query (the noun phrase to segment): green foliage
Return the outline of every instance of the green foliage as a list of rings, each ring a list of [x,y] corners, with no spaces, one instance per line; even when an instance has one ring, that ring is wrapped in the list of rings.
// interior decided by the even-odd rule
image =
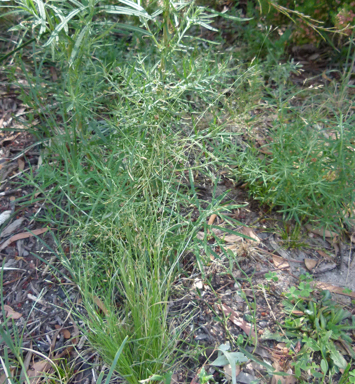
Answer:
[[[104,40],[96,41],[87,52],[95,48],[95,59],[86,54],[75,57],[73,66],[68,66],[68,56],[59,50],[63,82],[54,91],[55,108],[48,108],[48,88],[42,88],[39,80],[47,58],[41,54],[47,47],[34,48],[33,56],[38,58],[39,64],[34,77],[22,66],[29,86],[22,89],[22,100],[33,107],[33,111],[41,111],[41,130],[34,132],[43,142],[43,164],[35,175],[31,173],[23,182],[46,195],[46,216],[39,219],[66,232],[71,249],[71,259],[67,258],[64,252],[58,252],[62,262],[81,291],[87,315],[81,316],[88,339],[108,364],[112,363],[120,346],[128,339],[115,366],[120,377],[133,384],[157,376],[165,377],[175,357],[173,352],[184,324],[171,330],[168,315],[168,303],[171,285],[179,267],[180,259],[187,248],[199,249],[202,244],[192,244],[197,232],[207,221],[207,217],[216,212],[224,212],[230,208],[221,202],[226,195],[214,196],[209,205],[200,203],[194,185],[199,172],[207,174],[217,161],[199,151],[211,140],[218,142],[223,141],[222,128],[210,121],[205,127],[196,127],[207,111],[217,116],[223,112],[224,98],[220,91],[228,86],[239,86],[238,79],[248,77],[241,68],[232,65],[229,57],[204,51],[202,44],[197,44],[187,51],[175,51],[174,56],[165,61],[164,74],[158,66],[162,57],[156,45],[148,44],[138,52],[126,50],[126,41],[117,42],[108,34]],[[191,221],[189,212],[193,203],[201,213],[196,223]],[[102,314],[97,305],[99,298],[105,309]],[[189,164],[190,155],[194,159],[193,168]]]
[[[203,366],[202,368],[198,375],[199,380],[200,384],[209,384],[210,381],[214,381],[213,376],[214,375],[208,375]]]
[[[310,43],[318,44],[319,42],[328,38],[327,33],[336,33],[340,36],[348,37],[352,34],[352,30],[355,25],[355,2],[352,0],[324,0],[320,1],[312,0],[298,0],[294,1],[286,0],[259,0],[261,13],[267,15],[266,19],[269,25],[276,25],[280,27],[291,20],[294,24],[291,38],[293,43],[299,45]]]
[[[275,272],[270,272],[266,273],[264,277],[269,281],[277,282],[278,280],[277,273]]]
[[[4,62],[11,56],[27,78],[22,83],[21,99],[29,108],[28,121],[41,120],[33,131],[41,142],[43,163],[36,172],[24,177],[23,184],[33,186],[32,202],[36,201],[38,191],[44,197],[45,214],[37,219],[61,230],[70,246],[70,258],[62,250],[58,239],[58,255],[82,294],[85,316],[77,312],[89,341],[111,367],[106,384],[116,370],[121,379],[133,384],[155,381],[170,383],[177,341],[186,323],[175,326],[168,312],[169,295],[183,255],[188,251],[193,252],[202,274],[210,257],[220,257],[208,244],[212,237],[220,247],[230,267],[238,263],[232,251],[223,249],[223,240],[214,235],[211,228],[237,234],[233,229],[207,225],[208,217],[215,213],[233,228],[241,224],[226,214],[239,206],[227,200],[228,192],[218,193],[217,167],[231,166],[235,175],[247,181],[254,196],[264,202],[281,208],[287,218],[303,219],[335,225],[333,214],[351,207],[354,160],[354,144],[350,134],[353,117],[343,111],[341,104],[346,98],[344,87],[336,110],[312,109],[306,103],[298,110],[290,101],[294,95],[288,83],[290,73],[300,68],[292,63],[279,65],[291,29],[275,42],[269,30],[255,32],[257,21],[252,19],[246,32],[253,38],[249,51],[267,58],[267,66],[251,63],[246,67],[235,63],[239,56],[219,49],[209,50],[209,43],[198,35],[201,26],[214,32],[213,21],[220,16],[240,22],[238,15],[231,17],[195,4],[169,1],[136,3],[129,0],[122,0],[120,6],[97,0],[67,1],[17,0],[9,14],[20,19],[11,31],[22,35],[12,52],[1,58]],[[292,305],[307,305],[303,322],[291,315],[286,326],[303,330],[304,351],[320,352],[322,375],[344,365],[332,342],[336,337],[346,341],[345,311],[338,319],[335,309],[324,299],[321,306],[307,306],[313,292],[308,282],[302,282],[298,288],[291,289],[287,298]],[[254,110],[261,99],[277,111],[266,156],[260,158],[256,147],[251,144],[244,153],[240,153],[234,126],[240,124],[248,128],[254,123],[248,112]],[[241,346],[253,340],[239,336],[237,342],[242,352],[230,352],[222,345],[215,365],[230,363],[232,368],[252,357]],[[207,201],[202,201],[195,185],[207,179],[213,190]],[[57,66],[62,80],[56,84],[48,81],[46,70],[48,64]],[[253,322],[256,332],[256,304],[247,300],[244,291],[239,290],[251,313],[246,319]],[[312,369],[318,375],[318,366],[306,359],[304,354],[299,356],[298,370]],[[17,56],[30,46],[34,69],[29,71],[27,59]],[[201,370],[199,380],[207,384],[212,378]],[[276,273],[266,274],[268,280],[277,281]],[[11,352],[22,362],[18,347]],[[261,361],[271,375],[274,368]],[[12,339],[0,329],[2,337]],[[15,69],[10,79],[16,82]],[[315,125],[324,122],[324,130]],[[204,237],[195,237],[203,229]],[[245,274],[245,279],[251,284],[251,277]]]
[[[355,181],[355,155],[352,128],[355,121],[354,116],[339,109],[328,108],[323,100],[317,108],[315,98],[324,96],[315,94],[311,104],[293,105],[291,101],[296,95],[289,91],[287,96],[284,92],[290,71],[295,71],[292,62],[289,67],[275,68],[275,72],[270,75],[269,82],[274,81],[277,85],[266,89],[272,96],[267,98],[269,106],[275,103],[277,114],[273,120],[267,144],[258,149],[253,140],[247,150],[237,155],[235,160],[230,159],[228,163],[238,166],[234,172],[238,178],[248,183],[250,192],[254,198],[282,212],[286,220],[294,219],[299,223],[310,222],[330,228],[337,228],[340,224],[340,219],[344,218],[344,209],[352,209],[354,202],[354,191],[352,186]],[[344,100],[342,94],[332,96]],[[340,107],[346,107],[344,102]]]
[[[211,363],[210,364],[210,365],[215,366],[222,366],[222,367],[230,363],[231,368],[232,384],[236,384],[236,364],[240,365],[241,363],[249,361],[248,360],[248,359],[243,353],[239,352],[229,352],[230,347],[229,346],[229,345],[224,344],[219,346],[218,351],[218,356],[216,360]]]
[[[344,121],[344,117],[340,114],[330,127],[322,132],[311,128],[301,117],[285,122],[278,120],[275,124],[270,143],[267,147],[271,153],[262,158],[258,155],[258,150],[254,148],[249,149],[239,158],[240,177],[250,184],[250,190],[254,197],[272,206],[280,207],[279,211],[284,213],[286,219],[294,219],[299,222],[303,220],[317,222],[330,227],[336,226],[338,218],[342,216],[343,207],[352,206],[354,200],[352,184],[355,180],[354,174],[352,170],[355,165],[355,157],[353,148],[351,128],[355,120],[351,117]],[[334,132],[334,136],[330,137],[325,135],[327,131]]]
[[[324,291],[320,292],[321,299],[314,297],[314,292],[309,283],[301,282],[298,288],[292,286],[289,292],[285,294],[286,298],[283,302],[285,311],[288,315],[282,326],[285,330],[287,336],[292,339],[298,339],[302,344],[302,348],[296,356],[296,360],[294,364],[296,377],[301,377],[301,372],[310,370],[314,377],[325,377],[329,372],[333,374],[341,369],[346,369],[348,364],[336,347],[334,341],[341,341],[342,344],[347,346],[347,350],[351,353],[351,358],[355,357],[351,347],[352,338],[348,335],[348,331],[355,329],[355,318],[353,315],[351,324],[348,320],[351,316],[351,313],[345,310],[331,299],[331,295],[329,291]],[[320,369],[322,373],[319,372],[319,367],[314,359],[316,352],[321,358]]]
[[[281,238],[283,241],[284,246],[288,248],[299,248],[305,246],[305,244],[304,243],[300,241],[301,230],[301,226],[297,223],[293,226],[288,225],[288,223],[284,223],[284,229],[281,233]]]

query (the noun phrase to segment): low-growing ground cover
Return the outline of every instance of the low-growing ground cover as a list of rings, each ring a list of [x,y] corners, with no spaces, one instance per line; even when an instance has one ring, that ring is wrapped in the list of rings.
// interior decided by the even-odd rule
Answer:
[[[72,382],[77,374],[74,361],[78,357],[96,369],[103,362],[113,368],[105,380],[136,382],[202,382],[230,380],[235,382],[350,382],[352,373],[353,315],[330,300],[329,292],[320,300],[316,289],[297,281],[302,271],[291,266],[301,264],[313,273],[324,273],[324,263],[314,262],[310,249],[329,261],[325,267],[351,270],[354,166],[352,69],[353,47],[351,40],[343,70],[328,70],[298,85],[303,66],[282,58],[282,49],[263,60],[259,57],[250,62],[247,53],[225,39],[223,26],[242,28],[248,21],[238,13],[225,14],[188,3],[150,4],[151,9],[127,0],[119,6],[95,1],[62,3],[15,2],[17,29],[22,31],[28,45],[2,59],[7,65],[4,92],[14,86],[16,98],[24,110],[2,115],[9,132],[24,128],[34,136],[36,152],[28,156],[22,147],[17,156],[4,155],[24,170],[16,179],[21,192],[3,216],[4,227],[24,210],[30,239],[48,231],[43,243],[56,259],[52,279],[59,278],[71,328],[68,336],[61,323],[48,348],[37,342],[35,347],[23,321],[18,324],[6,320],[20,315],[7,301],[12,292],[2,295],[3,322],[1,332],[4,351],[2,380],[34,382],[33,376],[40,376],[40,380]],[[10,255],[23,263],[30,252],[19,247],[16,256],[11,245],[27,236],[10,237],[22,224],[5,231],[1,250],[6,250],[1,278],[15,266],[8,264]],[[58,307],[58,303],[38,291],[34,303]],[[353,293],[328,282],[327,290],[353,297]],[[269,305],[274,289],[279,298],[289,291],[284,307],[278,299]],[[290,271],[290,277],[276,288],[281,270]],[[7,167],[3,177],[6,182],[15,169]],[[268,325],[262,322],[267,313],[274,319]],[[314,238],[315,244],[305,237],[305,228]],[[261,268],[271,260],[275,270]],[[271,247],[285,259],[278,260]],[[287,255],[286,247],[298,250]],[[84,342],[90,352],[82,353]],[[30,226],[35,221],[42,231]],[[4,136],[3,142],[17,140]],[[47,260],[36,252],[37,260]],[[72,339],[70,347],[63,339]]]

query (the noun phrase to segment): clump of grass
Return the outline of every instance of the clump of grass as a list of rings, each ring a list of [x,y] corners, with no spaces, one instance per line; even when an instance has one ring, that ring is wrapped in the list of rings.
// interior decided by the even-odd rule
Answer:
[[[355,120],[351,116],[344,121],[343,117],[340,113],[337,117],[336,125],[331,126],[326,130],[320,131],[312,124],[306,124],[300,116],[293,121],[276,123],[273,130],[271,143],[267,146],[269,153],[265,156],[260,156],[257,148],[252,148],[241,155],[239,162],[241,176],[250,186],[250,190],[254,197],[264,203],[277,207],[279,211],[284,213],[287,220],[294,219],[298,221],[309,221],[331,227],[340,225],[339,219],[343,217],[344,207],[352,207],[354,194],[352,185],[355,180],[353,169],[355,162],[354,147],[352,143],[351,128]]]
[[[81,292],[86,315],[81,317],[85,325],[83,330],[92,344],[108,363],[112,363],[117,351],[128,335],[128,340],[117,363],[117,373],[131,384],[146,379],[153,374],[161,374],[167,371],[175,356],[173,351],[181,329],[169,328],[167,305],[171,286],[178,270],[180,257],[191,244],[194,235],[212,213],[222,209],[222,197],[209,205],[199,206],[200,216],[196,223],[190,220],[189,213],[198,200],[193,185],[200,172],[212,177],[215,157],[200,152],[210,141],[223,142],[224,134],[216,121],[206,121],[202,128],[197,126],[205,115],[220,116],[227,102],[218,91],[229,86],[237,88],[240,78],[246,79],[254,74],[252,70],[245,75],[239,67],[231,68],[230,61],[210,53],[202,54],[200,46],[187,55],[177,54],[172,62],[166,64],[163,78],[155,69],[155,60],[144,60],[130,53],[121,57],[120,52],[107,56],[104,47],[96,51],[94,59],[83,60],[82,73],[76,78],[63,68],[63,88],[53,97],[58,103],[56,108],[50,109],[43,105],[45,90],[28,75],[29,88],[23,89],[23,100],[41,111],[42,130],[36,133],[43,143],[43,163],[37,172],[23,181],[35,187],[34,193],[41,192],[46,200],[46,214],[36,218],[64,231],[71,247],[70,258],[59,255]],[[155,50],[148,46],[146,52],[154,54]]]
[[[320,92],[316,89],[292,90],[293,86],[288,84],[290,73],[296,69],[292,64],[270,71],[269,83],[264,96],[267,100],[268,106],[276,112],[271,127],[267,133],[267,143],[260,148],[257,146],[251,129],[250,144],[246,150],[242,151],[234,146],[236,152],[229,155],[222,155],[224,162],[233,166],[232,172],[239,178],[248,183],[249,191],[255,199],[283,213],[286,220],[295,219],[299,224],[308,223],[333,229],[340,229],[346,210],[353,210],[354,193],[353,186],[355,179],[354,167],[355,161],[354,141],[352,137],[353,115],[349,112],[350,103],[345,102],[344,95],[348,91],[342,87],[329,96],[330,89]],[[342,103],[337,103],[338,98]]]

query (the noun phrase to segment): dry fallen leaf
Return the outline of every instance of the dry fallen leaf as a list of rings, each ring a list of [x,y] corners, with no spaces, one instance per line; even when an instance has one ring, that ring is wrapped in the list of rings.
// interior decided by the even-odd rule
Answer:
[[[281,257],[276,255],[273,255],[273,261],[276,268],[281,269],[286,269],[290,267],[288,261]]]
[[[48,372],[51,368],[50,363],[46,360],[42,360],[33,364],[31,368],[27,371],[28,378],[30,379],[30,384],[36,384],[40,382],[40,380],[44,373]]]
[[[15,320],[20,318],[21,316],[22,318],[22,314],[15,311],[8,305],[4,305],[4,307],[3,307],[6,313],[6,317],[9,318],[15,319]]]
[[[329,260],[332,260],[332,256],[329,255],[325,252],[321,250],[317,250],[318,253],[323,257]]]
[[[306,227],[309,232],[316,234],[323,237],[324,236],[327,238],[332,238],[337,236],[339,235],[335,232],[332,232],[323,228],[313,228],[311,225],[307,224]]]
[[[251,325],[246,322],[243,318],[238,317],[238,314],[232,309],[223,303],[222,305],[218,305],[219,309],[223,311],[226,316],[230,315],[229,320],[242,329],[249,337],[249,334],[251,338],[255,345],[257,343],[257,339],[255,337],[255,333]]]
[[[0,236],[1,237],[5,237],[11,234],[15,231],[16,231],[18,227],[20,227],[22,223],[25,219],[26,218],[22,217],[14,221],[5,228],[2,232]]]
[[[93,300],[96,305],[100,308],[105,315],[108,315],[109,313],[109,312],[104,304],[99,298],[95,296],[94,298],[93,296]]]
[[[37,236],[46,232],[47,230],[48,232],[48,228],[40,228],[42,229],[37,229],[30,232],[24,232],[13,236],[3,243],[0,247],[0,251],[4,249],[9,245],[14,242],[21,239],[28,238],[33,236]]]
[[[230,234],[231,235],[227,235],[222,237],[224,241],[225,240],[228,243],[232,243],[240,241],[243,239],[241,236]]]
[[[6,373],[5,373],[0,376],[0,384],[7,384],[11,382],[7,379],[7,377]],[[9,373],[10,378],[13,378],[14,376],[15,368],[11,368],[10,371],[10,375]]]
[[[20,379],[19,382],[22,383],[26,383],[25,377],[26,375],[24,374],[28,371],[30,362],[31,362],[33,354],[33,350],[29,350],[27,353],[25,358],[23,364],[20,375]],[[32,349],[32,343],[31,341],[30,348],[31,349]]]
[[[1,139],[0,146],[2,146],[6,143],[9,142],[11,143],[19,134],[15,135],[12,136],[8,137],[7,137],[2,140]]]
[[[226,378],[228,381],[232,381],[232,371],[231,366],[232,365],[228,364],[223,367],[223,368]],[[240,367],[240,365],[236,365],[236,377],[238,376],[241,370]]]
[[[289,376],[285,376],[273,375],[271,382],[271,384],[296,384],[297,382],[296,378],[295,377],[291,375]],[[273,364],[273,366],[277,372],[283,372],[283,370],[278,360],[275,360]]]
[[[317,261],[317,260],[307,258],[304,260],[306,268],[310,271],[315,268],[318,262]]]
[[[65,339],[70,339],[71,335],[70,331],[66,329],[62,330],[62,333]]]
[[[350,293],[346,292],[344,292],[344,287],[335,286],[330,284],[321,282],[320,281],[316,281],[312,283],[312,285],[319,289],[323,290],[327,290],[334,293],[343,295],[355,298],[355,292],[351,291]]]
[[[296,377],[292,376],[293,375],[287,376],[281,376],[275,375],[272,377],[271,384],[297,384],[298,381],[297,381]]]
[[[292,310],[292,311],[291,313],[296,316],[304,316],[304,312],[299,310]]]
[[[0,384],[4,384],[8,383],[7,376],[5,373],[1,375],[0,378]]]
[[[206,234],[202,231],[200,231],[196,234],[196,238],[200,240],[203,240],[205,235]]]
[[[179,384],[179,379],[177,374],[176,373],[172,373],[174,374],[171,376],[171,382],[169,383],[174,384]]]
[[[209,219],[208,224],[208,225],[212,225],[217,217],[217,216],[216,214],[212,214]]]
[[[243,227],[238,231],[245,235],[255,240],[255,242],[248,239],[245,240],[250,241],[253,243],[258,244],[260,243],[260,239],[259,238],[255,233],[252,228],[244,227]]]
[[[22,158],[18,158],[18,167],[19,171],[23,171],[25,166],[25,163],[23,159]]]
[[[322,78],[330,82],[332,82],[332,79],[331,79],[327,76],[325,70],[322,74]]]

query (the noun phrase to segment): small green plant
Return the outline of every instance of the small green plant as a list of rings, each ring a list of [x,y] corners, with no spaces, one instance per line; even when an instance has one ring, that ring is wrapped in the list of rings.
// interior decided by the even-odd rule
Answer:
[[[285,294],[286,298],[283,302],[285,311],[288,315],[284,322],[283,327],[287,336],[302,343],[302,347],[299,353],[295,357],[294,365],[296,377],[301,377],[301,372],[310,370],[314,377],[324,377],[329,373],[333,374],[347,367],[347,363],[333,342],[340,341],[345,346],[353,359],[355,355],[351,347],[352,340],[347,331],[355,329],[355,317],[349,312],[345,310],[331,299],[331,295],[329,291],[321,291],[319,299],[315,298],[315,292],[310,285],[310,283],[300,282],[298,289],[292,286],[289,292]],[[316,353],[320,355],[320,366],[315,363],[314,356]],[[349,318],[353,319],[349,323]],[[290,345],[294,343],[291,341]]]
[[[214,375],[208,375],[204,367],[202,367],[202,368],[198,375],[199,381],[200,384],[209,384],[210,381],[214,381],[213,376]]]
[[[283,241],[283,245],[287,248],[300,248],[306,245],[305,243],[300,240],[301,231],[301,227],[299,223],[295,223],[295,225],[290,224],[288,223],[284,223],[284,230],[281,231],[281,238]]]
[[[265,278],[269,281],[277,282],[278,281],[278,277],[276,272],[269,272],[265,274]]]
[[[230,364],[231,368],[232,384],[236,384],[236,366],[248,361],[248,358],[241,352],[229,352],[230,346],[226,344],[223,344],[219,346],[218,351],[218,355],[217,359],[213,361],[210,365],[215,366],[224,366]]]

